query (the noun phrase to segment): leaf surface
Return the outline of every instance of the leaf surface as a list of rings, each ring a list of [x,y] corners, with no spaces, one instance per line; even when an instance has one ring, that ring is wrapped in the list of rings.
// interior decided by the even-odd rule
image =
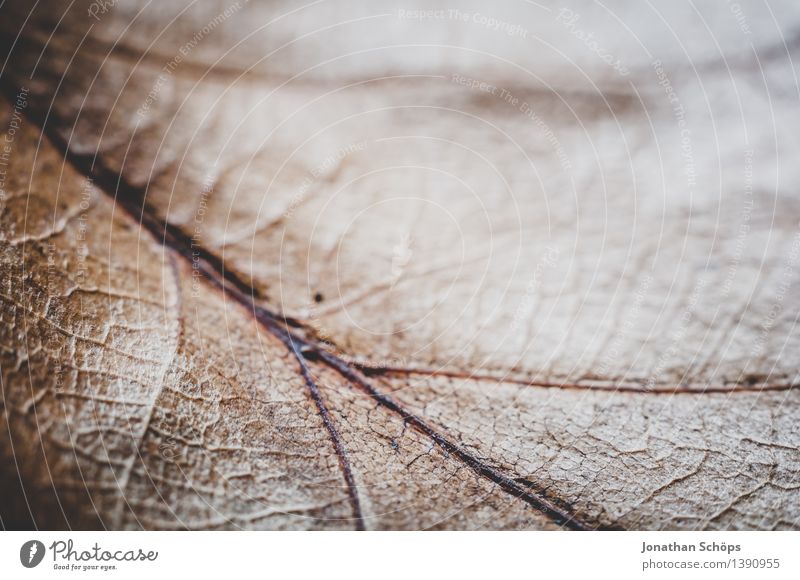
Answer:
[[[3,7],[3,126],[13,145],[2,200],[2,353],[4,486],[15,500],[2,507],[5,526],[143,528],[635,528],[796,528],[798,519],[798,275],[800,203],[795,194],[800,146],[792,130],[800,120],[790,16],[779,30],[766,14],[752,20],[759,33],[742,49],[740,34],[715,13],[700,14],[711,30],[669,28],[695,20],[678,8],[623,35],[616,19],[583,7],[605,49],[626,58],[627,75],[605,65],[556,10],[501,4],[495,17],[522,24],[528,33],[501,37],[476,21],[412,18],[375,2],[366,7],[233,4],[116,6],[97,20],[87,16],[88,7]]]

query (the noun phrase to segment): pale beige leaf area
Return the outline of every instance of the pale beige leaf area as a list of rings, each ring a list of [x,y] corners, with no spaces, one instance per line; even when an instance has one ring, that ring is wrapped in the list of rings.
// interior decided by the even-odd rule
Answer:
[[[0,361],[3,411],[0,421],[0,520],[4,528],[151,529],[796,529],[800,524],[800,328],[800,152],[799,17],[788,2],[741,4],[744,20],[722,5],[620,6],[463,2],[459,9],[378,2],[240,2],[5,4],[1,7],[0,202]]]

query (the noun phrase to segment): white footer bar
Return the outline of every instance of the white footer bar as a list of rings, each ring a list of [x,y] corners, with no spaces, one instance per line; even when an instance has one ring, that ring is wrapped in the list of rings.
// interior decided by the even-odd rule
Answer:
[[[330,532],[0,532],[0,578],[142,578],[148,575],[188,574],[187,579],[214,577],[223,580],[258,577],[269,578],[383,579],[436,578],[537,578],[551,575],[594,578],[762,578],[767,579],[800,578],[800,532],[576,532],[382,532],[378,533]]]

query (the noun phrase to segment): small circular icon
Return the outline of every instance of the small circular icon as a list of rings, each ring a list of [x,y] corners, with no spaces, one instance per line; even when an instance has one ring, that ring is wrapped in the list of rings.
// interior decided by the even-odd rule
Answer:
[[[23,544],[20,550],[20,560],[23,566],[27,568],[33,568],[40,564],[44,557],[45,553],[45,547],[43,543],[37,540],[30,540]]]

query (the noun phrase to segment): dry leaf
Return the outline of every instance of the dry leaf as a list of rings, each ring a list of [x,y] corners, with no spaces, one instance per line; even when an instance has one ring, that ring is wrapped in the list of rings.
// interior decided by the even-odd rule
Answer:
[[[491,9],[466,1],[460,9],[345,3],[117,3],[97,2],[2,6],[4,171],[0,212],[3,424],[0,516],[5,527],[140,528],[779,529],[799,527],[798,392],[800,232],[798,109],[796,14],[777,4],[780,26],[762,6],[746,4],[744,22],[724,7],[675,6],[659,16],[633,6],[612,14],[586,2],[568,10],[509,1]]]

